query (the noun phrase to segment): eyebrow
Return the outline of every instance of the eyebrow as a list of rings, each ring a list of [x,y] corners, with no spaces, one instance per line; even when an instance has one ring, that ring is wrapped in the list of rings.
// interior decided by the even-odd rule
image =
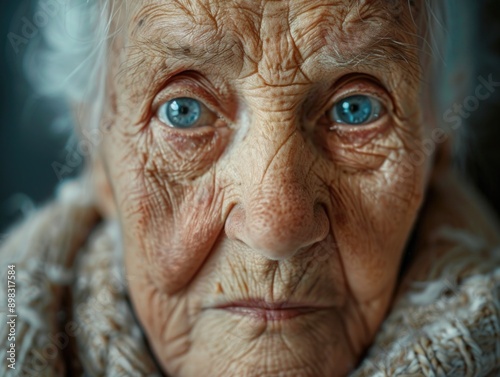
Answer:
[[[324,47],[324,53],[320,54],[319,62],[329,65],[333,64],[338,67],[376,66],[384,69],[384,63],[390,63],[389,65],[402,62],[413,68],[418,67],[419,63],[418,55],[415,46],[398,41],[390,37],[376,37],[361,48],[348,54],[340,52],[335,44],[326,44]]]
[[[390,37],[381,38],[375,37],[362,47],[348,52],[339,51],[339,46],[334,43],[326,43],[320,48],[315,61],[325,67],[344,68],[368,67],[383,70],[389,70],[396,65],[403,63],[408,66],[408,71],[415,70],[419,65],[419,60],[417,52],[414,46],[396,40]],[[244,50],[240,42],[234,41],[223,43],[209,43],[202,46],[174,41],[165,42],[161,39],[148,39],[138,42],[138,47],[151,53],[156,57],[164,57],[163,61],[170,66],[195,64],[200,67],[223,67],[227,70],[240,64],[243,55],[236,52]]]
[[[238,51],[242,49],[241,44],[236,41],[227,40],[208,41],[208,43],[197,45],[173,39],[167,41],[166,39],[156,37],[154,38],[147,38],[138,40],[136,46],[139,49],[154,58],[161,58],[161,64],[172,68],[179,64],[184,66],[192,64],[205,67],[223,67],[227,69],[238,64],[239,56]]]
[[[343,26],[338,29],[327,26],[321,30],[321,26],[311,30],[313,37],[307,42],[308,51],[318,50],[317,61],[327,66],[346,67],[369,66],[377,66],[382,69],[403,62],[413,69],[418,68],[420,63],[417,43],[412,43],[416,37],[416,32],[406,28],[403,24],[391,24],[373,28],[368,27],[363,31],[359,31],[357,23],[350,27],[357,31],[346,32]],[[366,25],[373,15],[367,12],[354,22]],[[414,6],[412,16],[418,16]],[[304,34],[310,33],[307,29]]]

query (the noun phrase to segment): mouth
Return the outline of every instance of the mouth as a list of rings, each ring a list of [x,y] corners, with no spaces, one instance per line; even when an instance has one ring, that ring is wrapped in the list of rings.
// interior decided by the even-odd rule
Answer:
[[[237,301],[215,306],[215,309],[225,310],[226,311],[236,315],[245,316],[264,321],[277,321],[288,320],[303,315],[314,313],[318,311],[328,309],[327,307],[301,303],[281,302],[270,303],[264,300],[256,299],[252,300]]]

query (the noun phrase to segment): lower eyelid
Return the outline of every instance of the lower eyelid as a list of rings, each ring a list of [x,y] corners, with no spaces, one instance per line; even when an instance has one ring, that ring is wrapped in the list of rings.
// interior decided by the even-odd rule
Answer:
[[[356,147],[364,146],[379,135],[384,135],[391,126],[391,122],[389,119],[385,119],[385,116],[382,116],[372,122],[362,126],[351,125],[347,124],[335,124],[329,128],[325,137],[326,140],[331,140],[331,136],[340,143],[352,145]]]

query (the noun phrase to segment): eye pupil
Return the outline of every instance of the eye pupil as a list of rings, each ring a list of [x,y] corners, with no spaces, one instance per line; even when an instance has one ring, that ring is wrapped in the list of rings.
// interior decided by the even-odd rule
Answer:
[[[188,128],[193,126],[197,123],[201,116],[201,107],[200,102],[196,100],[191,98],[175,98],[168,102],[166,108],[166,116],[168,120],[173,127],[184,128]]]
[[[349,103],[348,101],[344,100],[342,103],[342,111],[344,114],[355,113],[359,112],[360,111],[360,107],[359,104],[355,103]]]
[[[334,121],[347,124],[354,125],[363,124],[378,117],[380,112],[381,104],[377,101],[368,96],[362,95],[355,95],[342,100],[337,103],[334,108]]]

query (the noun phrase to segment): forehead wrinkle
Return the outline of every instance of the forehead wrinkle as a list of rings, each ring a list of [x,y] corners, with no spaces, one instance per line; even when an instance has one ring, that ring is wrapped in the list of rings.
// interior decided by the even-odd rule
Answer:
[[[263,11],[264,8],[261,2],[257,8],[257,1],[253,0],[244,0],[233,6],[234,10],[231,14],[231,7],[224,8],[224,12],[227,20],[227,28],[240,42],[243,59],[242,75],[247,76],[252,73],[255,73],[257,64],[262,58],[263,51],[262,46],[262,40],[260,37],[260,32],[262,27]]]
[[[352,68],[359,66],[378,66],[386,69],[387,63],[391,66],[403,63],[408,64],[409,68],[417,69],[419,64],[416,40],[416,25],[413,19],[413,6],[409,3],[405,5],[396,5],[389,9],[383,6],[393,0],[384,0],[385,3],[379,0],[353,0],[351,1],[338,1],[327,4],[317,5],[306,3],[299,4],[293,11],[292,22],[292,32],[295,39],[303,41],[299,44],[304,47],[302,53],[305,57],[315,56],[315,62],[329,66],[345,67]],[[406,13],[403,7],[407,6]]]
[[[137,26],[132,28],[131,38],[140,50],[151,54],[156,57],[163,56],[168,65],[176,65],[176,63],[191,64],[201,64],[215,66],[224,65],[227,69],[236,64],[237,53],[241,48],[241,42],[230,33],[225,33],[217,10],[211,9],[201,1],[189,1],[171,0],[167,6],[162,2],[154,1],[141,8],[132,19],[132,24]]]
[[[261,40],[262,51],[261,58],[258,63],[258,76],[263,84],[271,86],[283,86],[300,83],[304,83],[310,80],[301,69],[303,58],[300,49],[290,32],[290,5],[285,2],[267,2],[265,7],[264,7],[259,35]]]
[[[299,73],[305,60],[314,61],[318,66],[322,65],[342,67],[373,66],[387,67],[383,62],[406,62],[413,66],[419,63],[413,44],[401,36],[410,32],[402,30],[403,22],[394,23],[394,19],[383,6],[384,2],[380,0],[349,0],[302,2],[287,1],[280,3],[289,7],[286,13],[280,12],[276,2],[245,0],[230,2],[221,7],[217,1],[189,0],[171,0],[166,7],[165,1],[153,1],[142,7],[135,17],[136,24],[140,19],[148,30],[141,32],[143,46],[157,55],[163,54],[168,62],[190,64],[199,66],[208,65],[216,69],[229,71],[233,68],[241,74],[251,72],[245,76],[256,73],[258,64],[266,53],[262,39],[263,23],[269,23],[286,16],[289,27],[271,35],[272,39],[283,39],[281,43],[294,45],[284,49],[299,57],[285,56],[289,64],[296,64]],[[262,17],[268,3],[275,12]],[[395,2],[401,0],[383,0]]]

